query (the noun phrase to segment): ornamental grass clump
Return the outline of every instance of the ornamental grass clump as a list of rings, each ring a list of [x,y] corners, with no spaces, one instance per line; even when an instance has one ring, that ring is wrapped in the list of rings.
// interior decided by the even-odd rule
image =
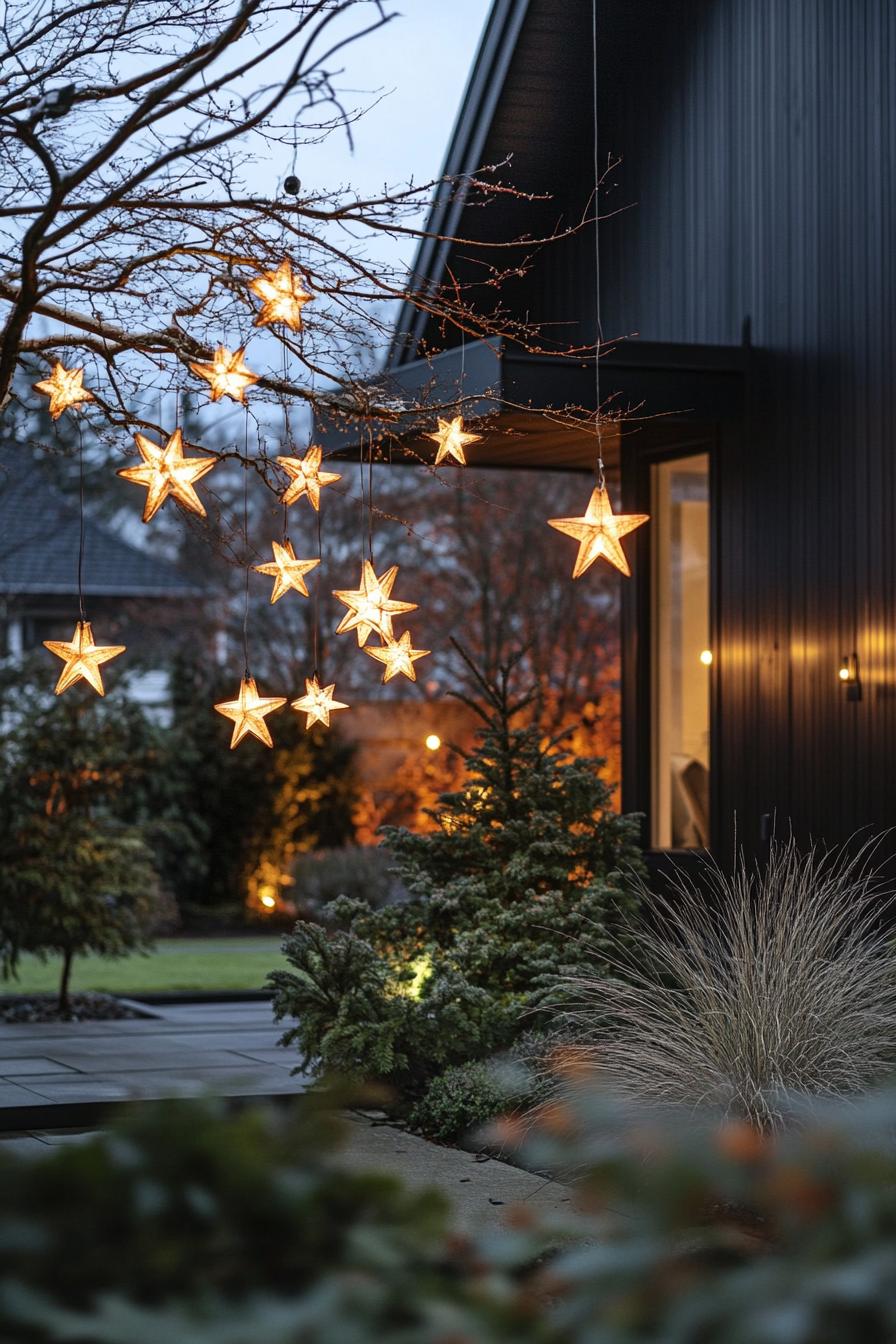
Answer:
[[[599,950],[600,973],[566,977],[559,1014],[572,1039],[585,1045],[605,1081],[622,1095],[652,1102],[710,1106],[745,1118],[762,1129],[775,1130],[786,1124],[789,1096],[853,1096],[891,1071],[896,1055],[896,962],[886,915],[889,893],[873,862],[876,840],[831,852],[816,846],[803,853],[793,838],[773,841],[767,863],[753,866],[741,853],[730,876],[708,860],[693,880],[677,869],[665,896],[642,892],[643,915],[614,960],[614,975],[604,974],[605,948]]]

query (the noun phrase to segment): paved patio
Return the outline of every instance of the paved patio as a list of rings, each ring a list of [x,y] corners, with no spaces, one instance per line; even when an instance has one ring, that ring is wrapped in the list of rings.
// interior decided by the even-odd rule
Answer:
[[[264,1002],[175,1005],[152,1009],[157,1018],[107,1022],[48,1024],[0,1024],[0,1132],[92,1124],[111,1103],[136,1099],[159,1099],[208,1093],[225,1097],[276,1097],[299,1093],[306,1085],[306,1079],[290,1076],[297,1056],[275,1045],[281,1029],[273,1024],[270,1003]]]

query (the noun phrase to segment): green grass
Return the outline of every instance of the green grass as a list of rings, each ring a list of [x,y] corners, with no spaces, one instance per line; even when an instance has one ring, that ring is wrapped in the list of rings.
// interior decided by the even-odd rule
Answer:
[[[91,956],[75,959],[72,975],[72,991],[98,990],[139,997],[140,993],[170,991],[254,990],[263,988],[266,975],[270,970],[287,966],[281,954],[279,936],[161,939],[150,955],[111,960]],[[56,957],[42,964],[35,956],[21,957],[18,978],[0,982],[0,994],[29,994],[55,991],[59,982],[60,962]]]

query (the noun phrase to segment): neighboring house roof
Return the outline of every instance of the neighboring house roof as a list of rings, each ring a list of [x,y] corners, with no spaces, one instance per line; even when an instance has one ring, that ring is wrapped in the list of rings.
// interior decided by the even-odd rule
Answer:
[[[42,467],[24,454],[0,450],[0,595],[76,595],[80,525],[78,506],[55,488]],[[85,521],[84,588],[87,595],[129,598],[183,598],[199,595],[203,590],[170,563],[137,549],[88,516]]]

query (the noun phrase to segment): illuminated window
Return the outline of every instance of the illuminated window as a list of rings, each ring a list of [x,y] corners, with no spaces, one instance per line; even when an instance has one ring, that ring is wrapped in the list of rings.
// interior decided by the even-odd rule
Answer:
[[[710,541],[709,458],[704,454],[660,462],[651,468],[653,555],[651,631],[652,721],[652,846],[664,849],[701,848],[709,845],[710,724],[710,680],[713,658],[710,631]]]

